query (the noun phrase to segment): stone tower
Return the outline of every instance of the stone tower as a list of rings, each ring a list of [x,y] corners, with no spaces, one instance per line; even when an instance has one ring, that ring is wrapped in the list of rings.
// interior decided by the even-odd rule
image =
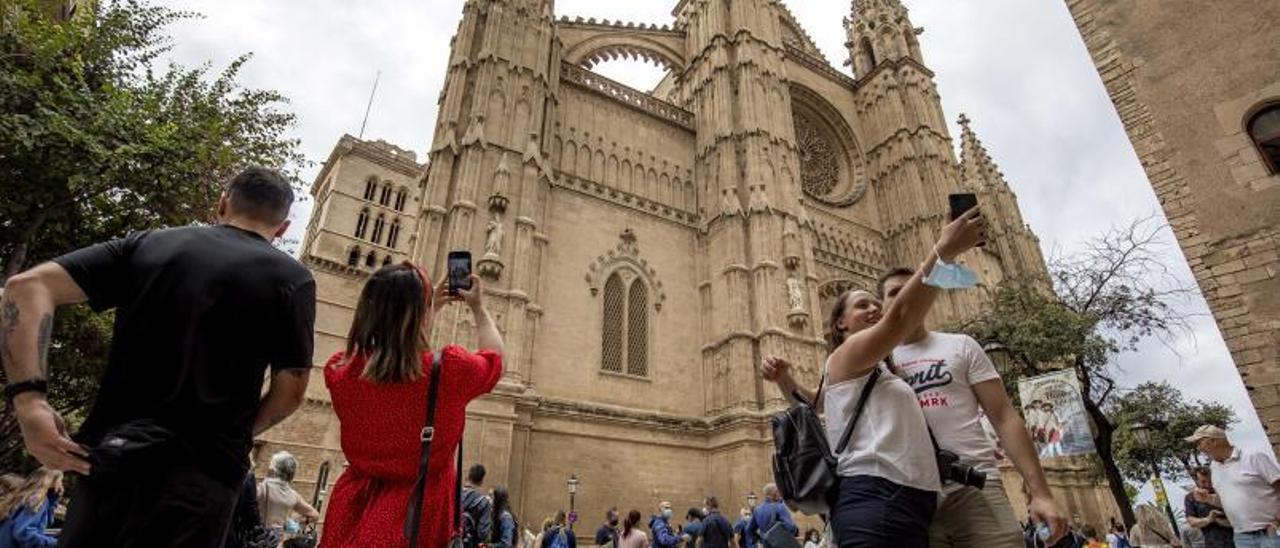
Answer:
[[[855,5],[848,27],[858,79],[833,69],[782,3],[775,0],[681,0],[667,26],[553,17],[550,0],[468,0],[455,37],[426,166],[408,166],[402,184],[414,190],[408,214],[416,224],[402,251],[440,277],[449,250],[471,249],[494,316],[506,339],[505,376],[495,391],[470,406],[465,443],[466,461],[486,464],[489,485],[507,485],[521,522],[533,523],[567,505],[566,479],[577,476],[576,509],[591,517],[610,507],[646,509],[665,499],[687,509],[714,493],[730,512],[771,478],[770,415],[785,405],[783,395],[759,377],[758,362],[769,354],[789,357],[807,382],[815,382],[823,356],[823,308],[846,287],[870,287],[886,266],[923,260],[940,228],[948,194],[963,186],[930,71],[923,64],[906,11],[894,0]],[[373,205],[362,195],[360,170],[397,162],[395,152],[345,137],[316,184],[318,213],[309,234],[304,256],[320,283],[316,362],[321,364],[342,345],[360,287],[376,264],[344,262],[350,247],[371,244],[352,213]],[[263,438],[264,445],[288,447],[301,455],[303,486],[323,461],[343,463],[327,394],[314,384],[307,408]],[[620,57],[643,58],[667,68],[668,76],[651,92],[633,89],[591,71],[596,62]],[[450,311],[436,321],[433,345],[474,342],[469,318]],[[989,285],[1032,266],[1010,264],[1004,253],[985,251],[970,257]],[[937,317],[942,322],[974,313],[983,295],[976,291],[947,297]],[[1024,226],[1011,197],[989,211],[1004,226]],[[347,173],[352,186],[343,196],[325,193],[330,172]],[[384,154],[357,164],[347,150]]]

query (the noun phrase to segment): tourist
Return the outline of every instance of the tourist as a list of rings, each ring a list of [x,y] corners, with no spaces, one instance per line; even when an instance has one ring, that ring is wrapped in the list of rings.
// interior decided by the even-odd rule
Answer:
[[[803,548],[821,548],[821,535],[816,529],[810,528],[805,532]]]
[[[1184,500],[1184,508],[1187,524],[1190,529],[1199,531],[1202,535],[1205,548],[1232,548],[1234,544],[1233,538],[1234,534],[1232,525],[1227,519],[1220,499],[1213,486],[1209,467],[1197,467],[1193,473],[1195,488],[1187,494]]]
[[[576,548],[576,538],[574,533],[568,525],[566,513],[562,510],[557,512],[550,528],[544,534],[540,546],[542,548]]]
[[[407,262],[379,268],[367,281],[359,297],[345,349],[334,354],[325,365],[324,376],[340,426],[342,451],[350,463],[332,488],[321,547],[391,546],[404,544],[406,514],[418,472],[427,407],[428,391],[436,356],[441,356],[434,424],[421,527],[414,546],[445,547],[454,529],[456,482],[454,462],[465,424],[466,404],[493,389],[501,377],[503,341],[483,303],[481,281],[473,275],[470,290],[458,289],[455,296],[444,282],[433,292],[423,270]],[[479,350],[475,354],[456,344],[432,352],[427,349],[428,334],[440,309],[448,303],[464,301],[472,313]]]
[[[681,528],[680,534],[687,546],[694,546],[700,537],[703,529],[702,522],[704,515],[701,510],[694,508],[689,508],[685,517],[685,522]]]
[[[637,510],[632,509],[628,514],[623,523],[622,531],[619,537],[619,542],[615,546],[618,548],[647,548],[648,542],[647,535],[638,527],[642,514]]]
[[[264,525],[258,505],[258,483],[251,470],[245,477],[240,489],[229,531],[224,542],[224,548],[260,548],[275,547],[280,545],[282,538],[280,534]]]
[[[1022,531],[1005,489],[998,466],[997,445],[986,433],[982,418],[984,414],[992,424],[1003,448],[1016,467],[1029,491],[1028,515],[1033,521],[1050,524],[1051,532],[1050,545],[1067,532],[1067,516],[1054,499],[1026,424],[1011,402],[999,373],[979,343],[967,335],[929,331],[921,322],[892,353],[892,370],[914,388],[928,424],[940,448],[954,453],[987,478],[982,489],[944,480],[944,494],[929,532],[931,547],[974,546],[1018,548],[1023,544]],[[878,289],[885,306],[891,308],[902,290],[915,273],[911,268],[891,269],[879,279]]]
[[[735,535],[738,548],[748,548],[748,541],[746,533],[746,528],[750,521],[751,512],[749,508],[740,508],[739,518],[734,524],[733,530]]]
[[[140,232],[73,252],[10,278],[0,308],[0,330],[10,333],[5,342],[6,395],[19,422],[27,450],[46,467],[85,475],[75,483],[60,546],[148,546],[221,547],[246,472],[253,436],[284,420],[302,404],[312,363],[315,284],[309,270],[270,242],[285,233],[294,196],[289,180],[275,171],[252,167],[235,176],[218,202],[217,224]],[[86,302],[95,310],[115,309],[112,346],[95,401],[73,442],[62,420],[46,400],[49,336],[56,306]],[[268,366],[273,374],[264,397],[262,387]],[[92,475],[88,454],[94,454]]]
[[[1106,537],[1106,543],[1111,548],[1130,548],[1130,544],[1125,526],[1121,523],[1113,523],[1111,530]]]
[[[463,513],[463,539],[468,539],[474,543],[479,543],[493,529],[492,518],[492,502],[481,489],[486,473],[485,467],[478,463],[471,466],[468,470],[464,482],[461,499],[461,506]]]
[[[715,496],[708,496],[704,502],[708,512],[702,522],[702,548],[729,548],[734,539],[734,531],[732,526],[720,512],[718,500]]]
[[[46,531],[53,521],[58,502],[63,493],[62,472],[44,467],[35,470],[20,486],[0,498],[0,548],[40,548],[57,546],[58,539]]]
[[[279,451],[271,457],[266,477],[257,487],[257,504],[264,524],[275,531],[288,535],[298,534],[301,530],[296,520],[292,519],[292,514],[297,513],[303,518],[303,522],[312,523],[317,522],[321,514],[306,501],[292,486],[297,467],[297,460],[287,451]]]
[[[934,516],[941,486],[936,458],[925,419],[912,387],[900,378],[886,371],[883,362],[924,320],[940,290],[924,283],[922,273],[929,272],[931,283],[955,287],[955,258],[982,241],[983,221],[975,207],[948,224],[922,266],[901,289],[892,305],[884,310],[872,293],[851,288],[838,296],[826,321],[826,336],[831,352],[822,370],[824,389],[819,400],[816,390],[798,386],[785,359],[769,356],[763,360],[763,377],[778,384],[782,393],[789,398],[801,398],[826,411],[826,433],[837,458],[840,483],[831,516],[833,532],[840,546],[899,546],[909,548],[929,546],[928,530]],[[870,379],[876,379],[861,417],[856,421],[848,447],[837,447]]]
[[[1204,424],[1186,439],[1211,459],[1211,482],[1227,519],[1234,529],[1233,540],[1236,548],[1280,548],[1280,539],[1277,535],[1276,522],[1280,515],[1280,469],[1270,451],[1247,451],[1232,445],[1221,427]]]
[[[783,501],[781,494],[775,484],[769,483],[763,487],[764,500],[753,511],[749,522],[745,528],[748,546],[753,548],[762,543],[769,532],[776,525],[781,526],[793,537],[799,534],[799,530],[792,518],[789,510]]]
[[[607,510],[604,522],[597,531],[594,538],[596,546],[602,546],[607,543],[611,543],[616,548],[618,545],[618,537],[619,515],[616,507]]]
[[[666,501],[659,503],[658,514],[652,517],[649,522],[649,528],[653,536],[652,543],[652,548],[673,548],[679,545],[681,540],[673,530],[670,523],[673,515],[671,503]]]
[[[518,523],[511,510],[509,493],[505,486],[496,486],[492,492],[492,515],[491,520],[492,528],[489,534],[489,544],[491,548],[513,548],[517,545],[519,538],[519,530]]]

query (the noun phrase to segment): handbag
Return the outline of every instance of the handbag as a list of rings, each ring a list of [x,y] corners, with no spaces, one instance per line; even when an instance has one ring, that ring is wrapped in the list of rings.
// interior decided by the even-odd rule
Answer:
[[[421,522],[431,446],[434,438],[434,426],[438,395],[442,372],[442,352],[436,352],[432,362],[426,410],[426,422],[421,434],[421,451],[418,474],[409,502],[404,531],[410,548],[417,548]],[[460,438],[456,452],[457,458],[455,479],[456,501],[453,508],[453,524],[452,533],[448,546],[452,548],[462,548],[461,529],[461,517],[460,510],[462,487],[462,442]]]
[[[828,443],[824,427],[815,410],[825,382],[825,375],[821,380],[813,403],[806,402],[796,392],[792,395],[798,403],[773,416],[772,422],[775,450],[772,461],[775,482],[783,499],[802,512],[812,515],[829,513],[839,484],[836,454],[845,450],[871,393],[881,374],[881,369],[878,365],[870,375],[862,390],[854,413],[844,431],[834,454]]]
[[[315,524],[309,523],[299,534],[283,542],[283,548],[315,548],[318,543]]]
[[[784,524],[780,521],[775,521],[774,525],[766,532],[762,542],[765,548],[801,548],[801,546]]]

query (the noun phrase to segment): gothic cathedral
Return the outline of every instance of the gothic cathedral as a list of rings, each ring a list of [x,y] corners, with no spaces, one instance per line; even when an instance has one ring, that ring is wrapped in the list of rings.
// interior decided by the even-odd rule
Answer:
[[[942,227],[949,192],[975,191],[991,226],[992,245],[964,257],[985,287],[947,295],[935,308],[932,325],[943,326],[977,312],[987,289],[1007,278],[1047,276],[1037,239],[1023,222],[1013,193],[963,116],[958,161],[934,83],[906,10],[898,0],[858,0],[845,22],[854,77],[834,69],[779,0],[680,0],[667,27],[554,17],[553,0],[467,0],[453,41],[433,139],[425,159],[387,143],[343,137],[314,182],[315,209],[301,253],[317,280],[316,364],[342,347],[360,288],[371,271],[391,261],[418,260],[439,280],[449,250],[470,250],[487,285],[487,303],[506,338],[505,375],[495,392],[471,405],[465,438],[465,459],[488,467],[487,485],[508,485],[517,514],[530,528],[570,502],[565,480],[577,477],[576,508],[592,525],[609,505],[650,511],[663,499],[682,511],[714,493],[730,514],[771,478],[770,414],[786,406],[783,398],[757,371],[762,355],[787,355],[813,383],[825,354],[822,332],[827,302],[847,287],[870,287],[887,266],[919,264]],[[327,393],[314,376],[308,402],[290,421],[267,434],[258,461],[281,446],[298,454],[304,488],[321,466],[339,470],[344,463]],[[595,63],[622,56],[648,59],[670,70],[653,91],[635,90],[590,71]],[[432,344],[475,344],[468,317],[453,309],[437,320]],[[1090,482],[1050,477],[1060,490]],[[1092,494],[1070,507],[1104,506]]]

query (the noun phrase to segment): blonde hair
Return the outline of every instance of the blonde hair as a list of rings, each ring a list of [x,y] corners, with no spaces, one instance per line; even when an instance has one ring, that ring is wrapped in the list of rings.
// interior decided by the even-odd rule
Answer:
[[[22,505],[34,512],[40,512],[48,501],[47,493],[64,474],[59,471],[41,467],[33,472],[20,486],[0,497],[0,516],[7,517]]]

